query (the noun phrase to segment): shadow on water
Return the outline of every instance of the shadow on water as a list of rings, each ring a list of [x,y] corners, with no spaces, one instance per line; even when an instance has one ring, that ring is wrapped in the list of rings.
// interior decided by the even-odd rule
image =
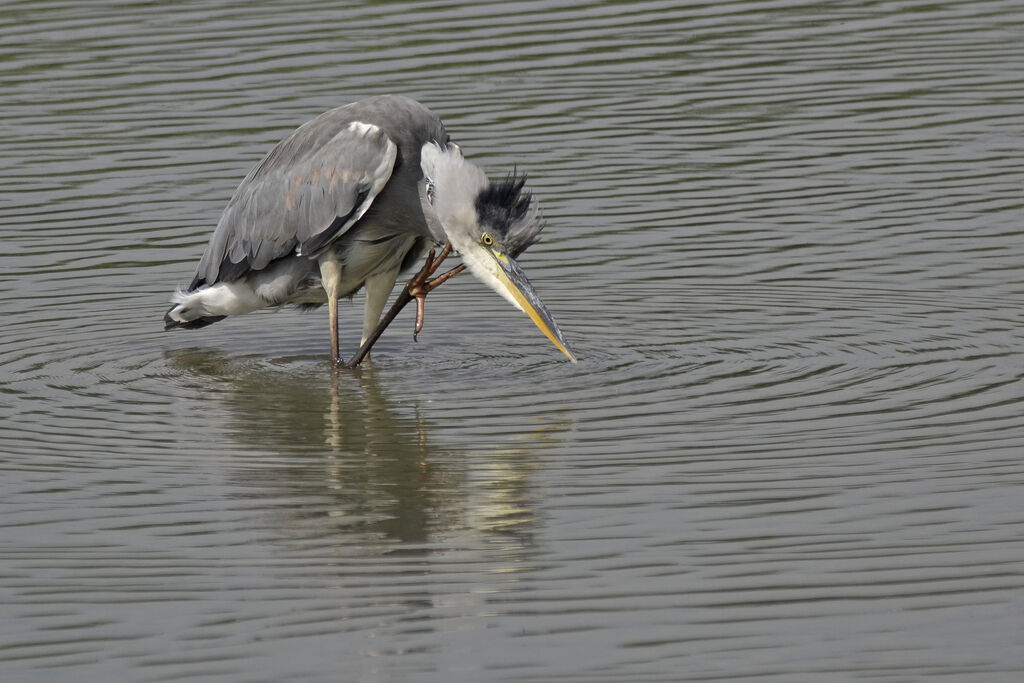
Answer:
[[[482,450],[447,447],[432,436],[432,425],[415,397],[401,396],[388,387],[380,371],[370,362],[355,370],[326,369],[323,364],[293,359],[273,361],[248,357],[233,357],[220,351],[189,349],[166,352],[167,363],[187,381],[204,386],[223,417],[227,437],[239,445],[246,462],[233,465],[233,492],[256,496],[271,509],[287,513],[290,538],[339,535],[346,540],[418,545],[448,534],[495,534],[526,547],[534,521],[530,497],[532,473],[555,425],[546,425],[522,442],[530,447],[496,447]]]

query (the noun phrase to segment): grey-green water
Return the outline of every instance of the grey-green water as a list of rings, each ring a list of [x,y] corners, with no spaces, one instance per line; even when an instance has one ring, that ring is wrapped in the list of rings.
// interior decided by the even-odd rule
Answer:
[[[1024,664],[1024,7],[1018,2],[445,3],[99,3],[6,1],[0,12],[0,672],[2,681],[395,681],[1020,680]],[[466,274],[440,289],[428,306],[427,328],[414,345],[408,313],[384,336],[373,365],[331,377],[325,313],[258,313],[192,333],[163,334],[160,321],[173,287],[186,282],[221,209],[242,176],[281,136],[326,108],[385,91],[412,95],[437,110],[467,154],[497,175],[518,164],[542,201],[549,229],[521,261],[583,360],[569,365],[522,315]],[[343,343],[354,348],[360,300],[342,308]]]

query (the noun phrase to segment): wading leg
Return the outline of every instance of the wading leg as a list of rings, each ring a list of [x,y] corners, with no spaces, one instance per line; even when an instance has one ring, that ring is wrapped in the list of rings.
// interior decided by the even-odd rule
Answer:
[[[447,242],[435,259],[435,249],[431,248],[421,269],[400,292],[395,302],[371,334],[367,337],[359,350],[344,366],[350,368],[356,367],[369,352],[373,345],[402,309],[415,298],[417,302],[417,317],[414,338],[422,330],[425,295],[463,270],[465,266],[461,264],[447,271],[433,280],[427,280],[439,267],[452,250],[451,244]]]

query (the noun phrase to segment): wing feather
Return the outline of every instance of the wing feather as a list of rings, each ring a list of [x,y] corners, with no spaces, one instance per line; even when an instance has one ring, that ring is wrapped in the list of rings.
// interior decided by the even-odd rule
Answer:
[[[263,269],[273,261],[293,253],[313,257],[350,228],[362,217],[391,177],[398,151],[396,144],[377,126],[345,118],[343,108],[328,112],[302,126],[278,145],[246,176],[223,212],[189,289],[240,278],[250,271]]]

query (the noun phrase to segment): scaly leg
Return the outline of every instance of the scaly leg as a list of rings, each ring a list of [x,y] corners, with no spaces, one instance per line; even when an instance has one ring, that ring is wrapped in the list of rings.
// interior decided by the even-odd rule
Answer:
[[[438,268],[451,251],[451,244],[447,243],[439,256],[435,260],[435,249],[431,248],[427,256],[425,264],[403,289],[392,306],[374,330],[365,339],[360,349],[344,366],[350,368],[356,367],[369,352],[373,345],[406,304],[416,298],[418,303],[417,321],[414,336],[423,328],[423,304],[426,294],[464,269],[464,265],[458,265],[433,280],[426,281]]]
[[[450,253],[452,249],[451,242],[445,244],[440,254],[433,261],[434,249],[430,250],[425,266],[409,284],[408,289],[411,296],[417,300],[417,312],[414,330],[414,342],[423,328],[425,311],[425,299],[427,294],[464,269],[464,265],[457,266],[430,281],[426,281],[426,278],[433,274]]]
[[[328,297],[330,326],[331,358],[332,363],[340,362],[338,326],[338,298],[341,276],[341,266],[330,251],[320,258],[318,263],[321,275],[321,282]]]
[[[388,299],[397,279],[399,272],[397,269],[377,274],[368,278],[364,284],[366,298],[364,308],[364,318],[362,332],[361,345],[365,344],[377,326]]]
[[[330,331],[331,363],[338,363],[340,358],[339,349],[338,310],[338,297],[335,295],[329,295],[329,317]]]

